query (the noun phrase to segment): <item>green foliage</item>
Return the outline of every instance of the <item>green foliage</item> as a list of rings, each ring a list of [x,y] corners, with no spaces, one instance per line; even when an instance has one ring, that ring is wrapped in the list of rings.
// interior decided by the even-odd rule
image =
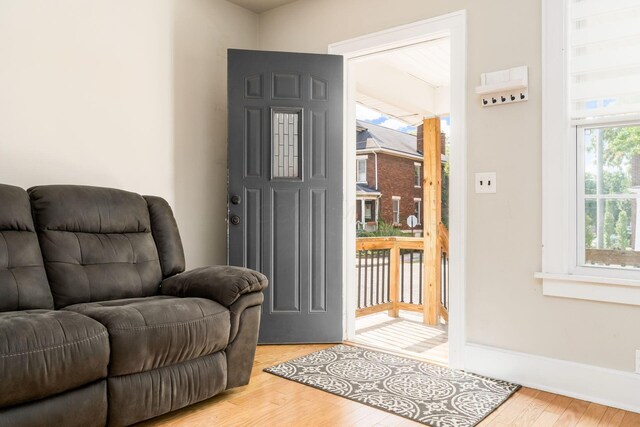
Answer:
[[[640,156],[640,127],[622,127],[606,129],[603,132],[603,139],[608,142],[604,154],[605,163],[608,165],[620,166],[626,162],[630,162],[633,156]]]
[[[602,194],[618,194],[627,192],[631,184],[629,177],[629,175],[621,171],[609,171],[605,170],[603,173],[603,185]],[[595,174],[587,172],[585,174],[585,194],[597,194],[597,178]]]
[[[615,239],[615,219],[613,211],[613,203],[607,203],[605,208],[604,223],[604,247],[607,249],[613,248],[613,242]]]
[[[367,231],[363,230],[358,230],[357,237],[375,237],[398,236],[406,236],[406,234],[401,231],[401,229],[395,227],[391,224],[389,224],[384,221],[380,220],[378,223],[378,227],[376,231],[372,232]]]
[[[625,250],[630,246],[630,241],[628,233],[628,229],[629,219],[627,214],[623,209],[619,214],[615,229],[616,229],[617,239],[616,245],[617,249]]]
[[[595,240],[596,236],[595,232],[594,231],[594,222],[592,216],[591,216],[587,214],[586,218],[585,219],[585,244],[586,248],[590,248],[594,246],[593,244]]]

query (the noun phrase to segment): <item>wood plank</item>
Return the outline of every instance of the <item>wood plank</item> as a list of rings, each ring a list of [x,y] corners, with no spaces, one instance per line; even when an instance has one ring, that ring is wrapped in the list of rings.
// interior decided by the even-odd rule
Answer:
[[[600,421],[598,425],[600,427],[616,427],[620,426],[625,415],[625,411],[624,410],[608,407],[603,417]]]
[[[586,411],[590,403],[582,400],[574,399],[563,413],[554,424],[555,427],[569,427],[577,425],[577,424],[582,416]]]
[[[626,412],[624,416],[620,425],[622,427],[636,427],[640,426],[640,414],[636,413],[628,412]]]
[[[597,427],[600,421],[603,417],[608,407],[594,403],[590,403],[587,409],[576,425],[578,427]]]
[[[436,325],[439,317],[440,291],[440,257],[438,245],[438,228],[441,221],[441,137],[439,118],[430,118],[423,121],[424,158],[423,165],[424,235],[425,260],[423,276],[425,280],[423,291],[424,313],[424,323],[430,325]]]
[[[508,425],[513,423],[519,415],[529,407],[539,392],[538,390],[523,387],[511,397],[507,400],[512,402],[502,410],[488,425],[491,426]]]
[[[394,308],[393,302],[390,302],[359,309],[356,310],[356,317],[368,315],[387,310],[390,310]]]
[[[534,424],[536,420],[540,417],[546,408],[548,407],[555,397],[555,395],[551,393],[540,391],[534,397],[530,405],[516,417],[513,423],[514,425],[523,426],[530,426]]]
[[[418,312],[422,312],[423,310],[423,305],[419,304],[413,304],[402,302],[398,302],[397,304],[397,308],[401,310],[413,311]]]

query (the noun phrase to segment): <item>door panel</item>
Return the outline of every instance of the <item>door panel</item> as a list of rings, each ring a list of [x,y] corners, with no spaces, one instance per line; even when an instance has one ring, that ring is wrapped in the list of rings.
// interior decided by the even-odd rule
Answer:
[[[256,51],[228,50],[228,86],[229,108],[228,127],[229,211],[229,263],[262,271],[271,280],[265,294],[259,341],[265,343],[338,342],[342,340],[342,214],[343,62],[340,56]]]

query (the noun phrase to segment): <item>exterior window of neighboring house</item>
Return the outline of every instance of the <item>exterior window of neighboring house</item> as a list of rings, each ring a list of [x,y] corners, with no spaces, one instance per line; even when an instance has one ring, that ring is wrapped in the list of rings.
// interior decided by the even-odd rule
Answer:
[[[416,162],[415,164],[414,162],[414,174],[415,178],[414,185],[416,187],[421,187],[422,179],[422,171],[421,173],[422,166],[421,164]]]
[[[362,157],[358,157],[357,160],[357,183],[367,183],[367,158],[368,157],[364,156]]]
[[[374,207],[374,202],[371,200],[367,200],[363,203],[365,203],[364,212],[364,219],[367,223],[368,222],[374,221],[373,217]]]
[[[400,202],[401,198],[397,196],[393,196],[392,199],[393,219],[393,223],[395,224],[399,224],[400,222]]]
[[[414,198],[414,214],[417,218],[418,220],[418,224],[421,224],[422,219],[421,216],[421,199],[419,198]]]
[[[545,165],[545,178],[543,186],[544,223],[543,238],[543,271],[538,275],[550,286],[557,286],[558,280],[584,281],[605,286],[621,280],[637,280],[640,267],[640,216],[638,212],[640,196],[640,96],[640,67],[637,62],[640,57],[640,27],[636,24],[640,13],[640,0],[617,2],[604,2],[600,0],[544,0],[544,30],[545,72],[548,77],[545,81],[543,115],[543,161]],[[588,299],[598,299],[601,294],[594,291],[593,295],[581,294]]]

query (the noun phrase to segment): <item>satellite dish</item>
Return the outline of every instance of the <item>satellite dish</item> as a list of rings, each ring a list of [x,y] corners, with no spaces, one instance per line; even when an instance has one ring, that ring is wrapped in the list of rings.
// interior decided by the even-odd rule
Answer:
[[[418,223],[418,218],[414,215],[410,215],[407,219],[407,224],[409,227],[414,228]]]

